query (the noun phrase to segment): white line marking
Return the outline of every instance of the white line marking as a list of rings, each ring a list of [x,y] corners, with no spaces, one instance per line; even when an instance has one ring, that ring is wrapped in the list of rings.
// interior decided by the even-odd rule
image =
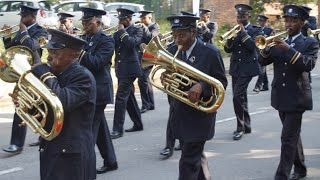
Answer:
[[[13,122],[13,118],[0,118],[0,124],[3,123],[8,123]]]
[[[0,175],[2,175],[14,172],[23,170],[24,169],[20,167],[16,167],[14,168],[2,171],[0,171]]]
[[[318,76],[318,74],[311,74],[311,77]]]
[[[217,124],[229,121],[237,119],[235,118],[237,117],[233,117],[229,118],[223,119],[216,121],[216,125]],[[263,110],[262,111],[258,111],[250,113],[248,114],[252,115],[259,114],[267,112],[268,111]]]

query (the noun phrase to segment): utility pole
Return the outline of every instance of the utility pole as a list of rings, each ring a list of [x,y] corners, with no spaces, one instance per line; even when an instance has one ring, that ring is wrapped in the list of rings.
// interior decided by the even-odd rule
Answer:
[[[320,0],[317,1],[318,9],[318,16],[317,20],[318,20],[317,24],[318,28],[319,26],[320,12]]]

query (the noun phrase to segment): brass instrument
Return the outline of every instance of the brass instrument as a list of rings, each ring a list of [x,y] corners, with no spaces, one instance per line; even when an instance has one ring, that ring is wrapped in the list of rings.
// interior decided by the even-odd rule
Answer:
[[[237,25],[233,28],[227,32],[220,36],[219,35],[219,39],[218,42],[224,44],[225,44],[228,39],[231,39],[237,36],[239,32],[243,30],[244,28],[242,24],[239,24]]]
[[[262,35],[257,36],[255,40],[255,42],[256,46],[260,49],[265,49],[267,47],[272,47],[276,45],[276,43],[272,41],[274,39],[280,37],[282,37],[288,34],[288,31],[284,31],[282,32],[281,32],[273,36],[266,37]],[[283,38],[281,39],[285,40],[285,38]],[[270,42],[271,41],[273,42]]]
[[[144,53],[141,61],[142,68],[152,65],[158,65],[151,72],[150,76],[150,81],[152,85],[161,90],[169,95],[190,106],[198,110],[209,113],[215,112],[221,105],[224,99],[225,90],[221,82],[214,78],[198,70],[182,61],[177,59],[171,54],[165,50],[159,37],[155,36],[144,49]],[[205,101],[202,98],[200,101],[193,103],[187,98],[188,94],[180,89],[183,87],[190,87],[199,82],[197,81],[204,81],[209,84],[212,88],[212,95],[209,100]],[[164,77],[162,81],[162,85],[158,85],[154,80],[154,76],[158,70],[162,69],[166,69],[169,73],[164,74]]]
[[[113,26],[109,28],[102,30],[105,32],[111,35],[112,35],[116,32],[118,31],[118,25],[114,25],[116,26]]]
[[[6,37],[10,37],[15,33],[19,31],[19,25],[19,24],[15,25],[14,25],[8,28],[7,28],[0,30],[0,37],[2,38]],[[18,28],[18,29],[14,29],[14,28]]]
[[[58,97],[41,81],[35,76],[31,72],[31,64],[33,64],[32,54],[31,50],[25,47],[21,46],[15,46],[8,49],[1,55],[0,62],[0,78],[7,82],[18,82],[13,93],[15,97],[15,103],[19,105],[15,107],[15,111],[19,117],[23,120],[23,123],[28,125],[35,133],[39,133],[41,137],[49,141],[53,139],[58,136],[62,128],[64,119],[64,113],[62,104]],[[45,130],[44,127],[45,127],[48,113],[48,108],[52,109],[54,121],[49,123],[52,123],[53,125],[49,127],[46,126],[46,128],[52,128],[50,132]]]
[[[172,31],[169,31],[169,32],[162,34],[160,32],[159,36],[163,46],[165,47],[174,42],[173,36],[172,35]]]
[[[307,34],[308,36],[313,37],[318,36],[318,39],[320,39],[320,36],[319,38],[320,34],[320,29],[317,29],[313,30],[309,28],[308,27]]]
[[[40,47],[41,47],[47,44],[48,42],[48,41],[45,37],[41,36],[41,38],[40,36],[38,40]]]

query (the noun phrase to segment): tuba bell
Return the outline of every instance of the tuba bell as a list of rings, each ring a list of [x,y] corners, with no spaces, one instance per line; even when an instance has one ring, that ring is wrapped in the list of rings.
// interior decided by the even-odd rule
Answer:
[[[169,95],[190,106],[198,110],[209,113],[215,112],[221,105],[224,99],[225,90],[221,82],[214,78],[202,72],[180,60],[177,59],[171,54],[163,48],[160,38],[157,36],[150,41],[148,45],[144,47],[144,52],[141,63],[142,67],[146,67],[152,65],[157,65],[151,72],[149,77],[152,85],[161,90]],[[205,101],[202,99],[199,101],[194,103],[190,101],[187,97],[187,93],[179,89],[186,87],[190,87],[199,82],[197,81],[203,81],[207,83],[211,86],[212,90],[212,95],[209,99]],[[154,77],[157,71],[162,69],[164,69],[171,73],[166,73],[162,83],[165,85],[159,85],[154,81]]]
[[[41,137],[49,141],[58,136],[63,126],[64,114],[63,108],[60,100],[46,85],[30,72],[31,68],[30,64],[33,64],[32,53],[30,49],[22,46],[15,46],[8,49],[1,55],[0,62],[0,77],[3,81],[10,82],[17,82],[13,93],[16,97],[16,103],[19,105],[15,107],[16,114],[23,120],[23,124],[27,124],[35,133],[39,133]],[[51,108],[53,113],[54,121],[48,123],[53,124],[48,127],[46,122],[49,108]],[[46,128],[51,128],[51,130],[47,132]]]

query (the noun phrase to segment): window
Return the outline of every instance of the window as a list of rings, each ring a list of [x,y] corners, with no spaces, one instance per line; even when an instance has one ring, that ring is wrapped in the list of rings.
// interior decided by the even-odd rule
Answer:
[[[51,11],[52,10],[51,5],[51,4],[45,1],[40,1],[39,3],[39,7],[44,10],[47,11]]]
[[[60,6],[58,6],[55,10],[55,12],[59,12],[64,11],[68,12],[72,11],[70,12],[74,11],[74,4],[70,3],[66,4],[64,4]]]
[[[8,7],[9,3],[7,2],[0,2],[0,12],[4,12],[8,11],[8,9],[9,5]]]

